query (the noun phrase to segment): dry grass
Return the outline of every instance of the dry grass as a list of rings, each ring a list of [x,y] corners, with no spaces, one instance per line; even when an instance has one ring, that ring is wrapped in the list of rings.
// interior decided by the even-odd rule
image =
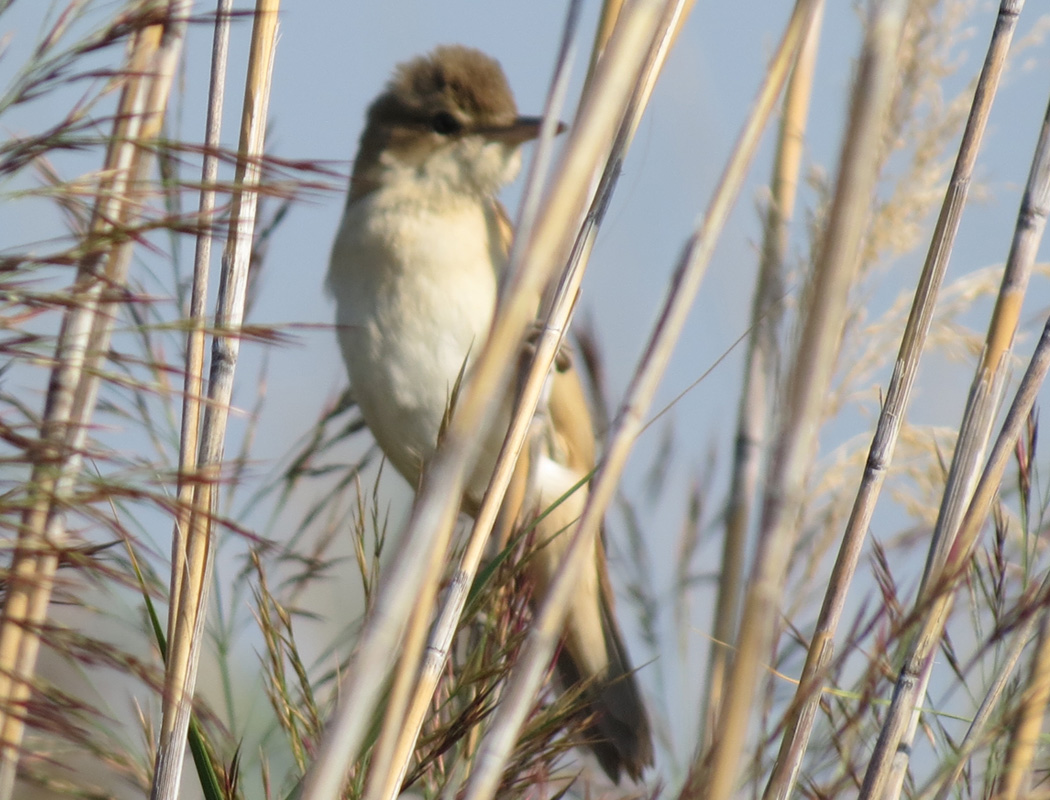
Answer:
[[[378,457],[348,394],[331,405],[278,464],[254,462],[255,421],[267,401],[265,378],[236,373],[239,344],[286,342],[288,331],[248,325],[253,281],[265,280],[266,248],[291,204],[336,182],[322,164],[268,158],[265,137],[279,5],[193,17],[187,2],[120,4],[92,17],[79,2],[57,9],[28,60],[0,93],[0,113],[93,83],[58,113],[54,127],[0,143],[0,177],[33,183],[4,201],[54,203],[69,226],[43,245],[8,243],[0,253],[5,383],[0,383],[1,516],[6,544],[0,625],[0,796],[150,797],[394,798],[404,787],[423,797],[650,796],[1032,797],[1046,795],[1044,718],[1050,695],[1045,496],[1039,468],[1037,394],[1049,363],[1050,333],[1043,334],[1018,389],[1009,391],[1021,310],[1050,206],[1050,123],[1045,121],[1004,268],[965,266],[962,278],[944,280],[1022,2],[1003,0],[982,72],[956,55],[973,8],[961,0],[882,0],[867,7],[848,103],[841,109],[809,108],[824,4],[800,0],[775,48],[717,188],[684,243],[662,307],[623,397],[607,398],[600,344],[585,338],[579,345],[609,433],[566,563],[541,605],[530,606],[527,530],[494,554],[488,540],[561,341],[623,160],[692,4],[684,2],[605,3],[578,108],[567,96],[571,42],[591,39],[571,5],[547,114],[575,117],[561,152],[545,137],[528,181],[500,314],[470,379],[464,383],[403,530],[389,524]],[[778,104],[781,112],[749,330],[739,398],[736,453],[712,461],[682,499],[671,590],[653,588],[655,553],[641,532],[669,497],[661,491],[683,448],[669,423],[651,471],[649,496],[634,497],[621,479],[717,243]],[[650,655],[707,681],[688,735],[656,714],[661,756],[643,786],[612,787],[579,760],[580,696],[551,688],[551,661],[579,559],[607,516],[626,531],[629,593]],[[521,387],[517,415],[487,497],[468,536],[454,537],[460,491],[478,426],[513,379]],[[198,142],[167,138],[176,68],[186,39],[215,36],[207,129]],[[907,420],[913,387],[945,357],[975,365],[972,387],[952,397],[965,410],[956,428],[929,428]],[[226,51],[233,35],[249,47],[240,141],[234,152],[220,148]],[[819,110],[846,119],[837,164],[802,181],[808,116]],[[690,602],[706,532],[725,529],[713,617],[696,618]],[[336,605],[361,604],[362,616],[325,635],[318,593],[336,586]],[[542,323],[530,369],[514,375],[521,340],[538,312]],[[656,712],[680,703],[675,690],[641,670]],[[891,264],[927,253],[917,289],[906,288]],[[96,161],[99,171],[67,177],[59,165],[69,150]],[[236,386],[246,434],[226,441]],[[711,490],[713,474],[732,476],[727,500]],[[712,632],[699,662],[691,645],[696,629]],[[972,86],[947,98],[943,87],[972,72]],[[234,567],[216,582],[212,567],[219,556]],[[243,698],[254,692],[269,698],[265,712]],[[209,276],[221,245],[221,275]]]

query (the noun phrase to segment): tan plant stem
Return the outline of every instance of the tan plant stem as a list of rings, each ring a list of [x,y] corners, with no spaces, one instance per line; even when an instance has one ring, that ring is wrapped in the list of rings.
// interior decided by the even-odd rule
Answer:
[[[134,35],[123,75],[123,87],[85,246],[89,253],[79,265],[69,307],[63,318],[40,432],[41,444],[37,451],[29,484],[33,494],[24,513],[12,561],[0,629],[0,798],[11,798],[25,725],[25,711],[39,648],[40,627],[46,618],[59,551],[65,539],[66,505],[78,478],[89,423],[95,410],[103,361],[106,357],[130,262],[132,239],[121,232],[135,223],[147,189],[145,178],[151,160],[153,139],[159,134],[184,37],[189,3],[175,0],[168,5],[164,22],[145,27]]]
[[[997,796],[1001,800],[1014,800],[1030,796],[1034,757],[1037,749],[1050,693],[1050,615],[1045,608],[1041,614],[1036,650],[1033,656],[1027,685],[1021,697],[1020,707],[1009,731],[1009,743]]]
[[[816,449],[818,425],[832,377],[847,312],[849,290],[852,285],[875,184],[875,156],[880,146],[896,71],[897,52],[906,6],[905,0],[892,0],[872,5],[848,119],[848,124],[826,230],[811,280],[810,302],[804,312],[801,336],[784,392],[783,409],[764,498],[757,551],[748,585],[732,673],[707,765],[696,764],[682,796],[727,800],[736,789],[742,752],[762,664],[768,660],[778,628],[779,606],[787,569],[795,542],[808,469]]]
[[[982,743],[982,739],[988,735],[987,728],[995,712],[1000,710],[999,704],[1025,647],[1029,643],[1037,622],[1041,622],[1045,615],[1045,610],[1042,615],[1030,614],[1023,624],[1013,633],[1013,642],[999,665],[993,681],[985,695],[963,739],[956,750],[956,762],[947,775],[937,780],[940,786],[932,800],[946,800],[957,787],[970,756]],[[1047,572],[1032,604],[1032,608],[1045,608],[1050,601],[1050,572]],[[929,797],[928,791],[916,796]]]
[[[807,746],[829,666],[834,656],[834,637],[845,603],[846,595],[856,569],[876,503],[894,451],[934,313],[936,299],[945,274],[968,193],[976,158],[1023,0],[1004,0],[993,32],[955,164],[917,288],[883,406],[867,458],[865,469],[832,573],[787,723],[778,758],[766,787],[765,800],[789,798]]]
[[[193,277],[188,318],[190,327],[187,336],[179,458],[178,500],[172,538],[169,605],[177,608],[185,567],[185,532],[189,526],[198,450],[204,364],[206,309],[211,253],[214,239],[213,220],[216,198],[222,113],[224,101],[232,0],[218,0],[213,43],[205,137],[205,149],[202,167],[202,189],[199,200]],[[174,635],[175,615],[169,615],[168,642]]]
[[[208,392],[201,430],[198,469],[186,534],[185,571],[177,603],[169,607],[169,630],[173,631],[168,646],[163,713],[151,795],[152,800],[174,800],[178,797],[185,745],[206,614],[213,552],[213,524],[236,364],[238,356],[258,198],[277,29],[279,0],[259,0],[255,8],[230,219],[230,227],[220,275]]]
[[[788,242],[788,225],[793,215],[823,12],[821,1],[804,40],[786,88],[763,239],[758,277],[752,301],[750,334],[738,418],[717,599],[713,615],[712,639],[702,708],[700,743],[708,748],[733,660],[729,644],[735,639],[743,581],[750,512],[756,496],[774,384],[778,372],[776,335],[782,315],[784,259]]]
[[[862,799],[898,796],[908,764],[907,753],[918,724],[920,699],[924,695],[932,664],[932,658],[950,607],[944,583],[950,567],[959,568],[959,552],[967,547],[965,536],[983,523],[983,516],[975,521],[976,508],[983,499],[976,493],[970,498],[1001,392],[1025,292],[1050,208],[1050,106],[1047,108],[997,300],[985,342],[985,348],[972,383],[928,559],[915,607],[925,615],[921,632],[909,642],[890,705],[862,786]],[[979,486],[978,491],[994,494],[995,487]]]
[[[780,91],[801,36],[801,23],[807,19],[804,3],[796,11],[751,116],[700,228],[691,238],[673,277],[668,297],[614,425],[609,446],[594,479],[589,497],[563,562],[536,617],[518,662],[514,665],[506,693],[479,753],[476,768],[468,786],[467,800],[487,800],[492,797],[516,735],[535,696],[556,644],[566,610],[565,602],[582,568],[581,558],[588,552],[605,510],[614,493],[624,465],[681,329],[719,234],[738,191],[766,120]]]
[[[623,0],[604,0],[601,10],[595,36],[595,40],[592,48],[588,71],[588,83],[601,56],[610,38],[623,7]]]

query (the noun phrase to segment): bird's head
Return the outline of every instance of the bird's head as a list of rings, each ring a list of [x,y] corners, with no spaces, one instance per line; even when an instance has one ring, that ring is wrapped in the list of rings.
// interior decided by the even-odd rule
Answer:
[[[442,46],[428,54],[399,65],[385,91],[371,104],[353,172],[352,194],[363,194],[391,180],[414,179],[429,192],[489,197],[515,177],[520,167],[519,145],[539,135],[540,117],[519,117],[512,92],[498,62],[480,51],[462,46]]]

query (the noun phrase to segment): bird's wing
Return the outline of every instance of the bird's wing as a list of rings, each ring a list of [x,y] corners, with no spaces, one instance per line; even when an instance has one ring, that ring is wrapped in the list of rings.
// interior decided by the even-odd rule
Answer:
[[[605,771],[616,781],[623,771],[636,780],[652,761],[652,741],[648,717],[613,611],[613,597],[602,537],[595,537],[589,561],[593,568],[585,570],[571,596],[557,668],[566,685],[587,684],[588,711],[593,720],[583,733]],[[529,521],[545,510],[549,512],[537,522],[533,537],[539,548],[529,556],[528,569],[538,601],[542,599],[563,560],[575,525],[589,495],[584,484],[554,508],[547,509],[593,471],[596,457],[595,433],[587,396],[578,370],[569,357],[552,372],[547,408],[548,422],[522,453],[501,512],[497,533],[504,542],[515,522]],[[497,203],[495,216],[503,258],[508,254],[514,230],[504,208]]]
[[[570,362],[565,367],[557,370],[553,373],[549,403],[549,412],[552,420],[558,448],[563,456],[557,460],[585,475],[594,467],[596,457],[594,429],[587,397],[579,373]],[[505,207],[497,200],[493,200],[493,219],[495,227],[495,236],[504,263],[509,254],[514,232],[513,226]]]
[[[496,227],[496,240],[501,253],[503,262],[505,262],[509,254],[514,232],[513,224],[505,207],[499,200],[493,199],[493,215]]]

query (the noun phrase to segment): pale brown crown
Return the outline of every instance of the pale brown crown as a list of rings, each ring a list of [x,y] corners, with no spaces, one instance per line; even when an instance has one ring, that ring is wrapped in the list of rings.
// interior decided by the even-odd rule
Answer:
[[[429,54],[415,58],[398,66],[386,89],[370,106],[351,180],[350,200],[375,188],[380,179],[379,158],[385,152],[394,153],[402,164],[420,163],[431,153],[457,138],[474,133],[505,140],[507,144],[516,145],[537,134],[539,121],[519,119],[513,95],[499,62],[478,50],[458,45],[440,46]]]
[[[416,58],[397,67],[386,95],[404,116],[428,123],[435,112],[445,110],[454,114],[465,124],[476,123],[510,125],[517,116],[516,105],[509,85],[498,61],[475,49],[457,45],[438,47],[430,54]]]

